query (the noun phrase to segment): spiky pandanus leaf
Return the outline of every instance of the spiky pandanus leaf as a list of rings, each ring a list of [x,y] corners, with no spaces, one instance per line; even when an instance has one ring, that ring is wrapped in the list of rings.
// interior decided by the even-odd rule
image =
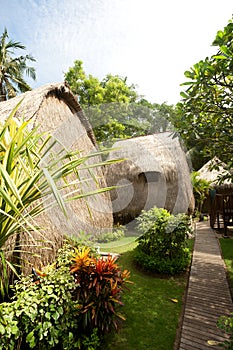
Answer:
[[[112,188],[98,188],[85,193],[81,189],[82,180],[79,175],[79,168],[88,168],[87,160],[97,155],[94,153],[81,158],[79,150],[70,152],[61,147],[56,147],[60,151],[56,152],[54,150],[57,143],[51,136],[37,133],[37,129],[29,130],[27,121],[20,123],[14,116],[18,107],[17,105],[9,117],[0,128],[0,253],[5,255],[6,249],[6,242],[14,235],[24,232],[33,238],[33,232],[41,233],[37,226],[34,222],[36,217],[44,211],[51,208],[55,205],[59,206],[64,215],[66,215],[66,203],[72,200],[75,200],[106,191]],[[95,164],[91,164],[91,167],[97,167],[103,164],[98,162]],[[72,181],[68,181],[67,178],[72,175]],[[92,180],[93,174],[89,174]],[[72,188],[69,193],[68,188]]]

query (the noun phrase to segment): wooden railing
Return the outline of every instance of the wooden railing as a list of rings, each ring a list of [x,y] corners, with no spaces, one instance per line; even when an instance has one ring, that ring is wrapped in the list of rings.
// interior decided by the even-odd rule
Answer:
[[[229,226],[233,226],[233,193],[229,194],[216,194],[212,200],[210,211],[210,223],[211,227],[213,227],[217,220],[217,225],[218,229],[220,229],[221,219],[224,227],[224,235],[227,235],[227,227]]]

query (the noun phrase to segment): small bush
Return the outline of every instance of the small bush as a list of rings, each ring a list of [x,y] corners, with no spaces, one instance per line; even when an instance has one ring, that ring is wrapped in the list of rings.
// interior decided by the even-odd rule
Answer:
[[[182,257],[172,258],[174,259],[159,258],[155,256],[151,256],[147,254],[140,249],[140,247],[136,247],[134,251],[134,259],[138,265],[142,267],[146,270],[151,272],[155,272],[161,274],[167,274],[172,275],[180,273],[184,271],[188,265],[190,261],[190,255],[189,250],[190,249],[186,248],[186,253],[185,255],[185,251]]]
[[[74,276],[76,283],[75,298],[79,303],[80,319],[81,321],[80,326],[84,333],[88,333],[96,327],[102,336],[113,329],[117,330],[120,322],[125,319],[119,312],[119,305],[123,305],[121,300],[125,285],[129,277],[129,271],[121,271],[116,263],[116,259],[109,256],[106,258],[99,258],[91,257],[90,254],[89,248],[84,248],[81,250],[76,250],[73,259],[73,264],[71,267],[71,272]]]
[[[154,207],[148,211],[143,211],[141,215],[137,218],[138,224],[138,230],[142,235],[137,239],[138,245],[134,251],[134,256],[135,260],[139,265],[147,270],[159,273],[168,274],[175,274],[184,271],[187,267],[190,261],[190,252],[186,245],[186,240],[191,230],[189,218],[183,214],[172,215],[167,210]]]
[[[124,319],[117,308],[122,304],[121,299],[125,284],[129,276],[128,271],[121,271],[115,261],[110,256],[105,260],[99,257],[88,247],[76,248],[67,242],[59,252],[56,262],[46,267],[41,271],[35,270],[34,276],[23,277],[15,286],[15,293],[13,302],[0,304],[0,350],[30,349],[47,350],[57,349],[98,350],[100,343],[100,339],[109,330],[116,329],[120,320]]]
[[[125,227],[120,225],[120,226],[115,227],[112,232],[104,232],[98,236],[97,241],[99,243],[107,243],[113,241],[119,240],[119,239],[124,237],[125,235]]]
[[[191,180],[193,188],[193,192],[195,200],[195,216],[197,217],[199,216],[200,217],[202,212],[202,208],[203,204],[209,193],[210,188],[211,188],[211,182],[204,179],[199,178],[199,173],[195,171],[191,173]]]
[[[58,269],[48,266],[44,271],[42,280],[33,281],[31,277],[24,277],[15,287],[15,302],[1,304],[1,308],[5,315],[0,322],[0,336],[1,344],[5,346],[1,349],[13,349],[18,348],[13,346],[15,344],[21,344],[21,348],[26,349],[34,348],[39,349],[52,349],[58,344],[67,349],[72,349],[69,344],[73,341],[75,345],[75,337],[78,345],[79,341],[75,335],[77,332],[77,322],[75,322],[77,315],[77,307],[78,303],[73,301],[71,293],[75,287],[75,283],[67,268],[65,267]],[[6,312],[7,308],[12,318],[9,324],[9,318]],[[9,327],[4,326],[7,320]],[[13,323],[14,328],[10,329]],[[12,344],[9,343],[9,338]]]

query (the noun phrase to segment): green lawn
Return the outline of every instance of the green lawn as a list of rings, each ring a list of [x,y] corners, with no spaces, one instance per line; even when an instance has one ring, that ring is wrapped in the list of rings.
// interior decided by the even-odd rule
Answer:
[[[130,270],[131,274],[131,281],[134,283],[130,286],[130,292],[126,292],[124,299],[125,304],[123,311],[126,318],[122,328],[118,334],[108,339],[108,345],[105,349],[118,350],[141,350],[145,349],[154,350],[172,350],[176,336],[177,327],[182,305],[182,301],[187,281],[187,274],[176,277],[163,278],[145,274],[137,269],[133,263],[132,249],[137,245],[132,239],[128,241],[123,239],[119,245],[114,242],[110,244],[101,245],[101,250],[111,250],[111,244],[114,252],[122,253],[118,261],[119,265],[124,269]]]
[[[136,237],[124,237],[120,239],[120,240],[107,243],[103,243],[99,244],[101,252],[102,251],[122,254],[135,248],[137,244],[135,241]]]
[[[223,257],[227,268],[227,272],[229,279],[231,290],[233,290],[233,239],[228,239],[220,238],[219,240],[222,252]]]

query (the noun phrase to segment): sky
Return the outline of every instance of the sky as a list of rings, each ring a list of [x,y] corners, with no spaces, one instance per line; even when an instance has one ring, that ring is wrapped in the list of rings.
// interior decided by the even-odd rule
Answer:
[[[36,82],[27,80],[34,89],[45,84],[64,81],[64,74],[73,65],[75,60],[82,60],[85,72],[97,77],[101,80],[108,74],[119,75],[127,78],[128,83],[136,85],[137,92],[151,102],[160,103],[176,104],[180,99],[181,83],[185,81],[184,72],[200,60],[215,53],[217,48],[210,47],[218,30],[222,30],[231,18],[233,13],[233,0],[159,0],[29,0],[0,0],[0,34],[7,28],[10,39],[20,42],[26,46],[26,53],[32,54],[38,61],[33,65],[36,69],[37,78]]]

